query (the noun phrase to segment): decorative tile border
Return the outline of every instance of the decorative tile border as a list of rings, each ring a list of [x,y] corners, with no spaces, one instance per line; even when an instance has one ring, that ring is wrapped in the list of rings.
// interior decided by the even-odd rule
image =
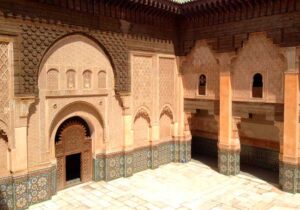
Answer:
[[[300,165],[294,165],[282,162],[280,162],[279,167],[279,183],[283,191],[291,193],[299,193],[300,191]]]
[[[13,185],[13,181],[11,177],[6,178],[0,179],[0,208],[1,210],[12,209],[14,205]]]
[[[174,158],[174,145],[169,143],[162,143],[158,148],[158,165],[162,165],[167,164],[171,162],[173,162]]]
[[[108,155],[98,155],[96,159],[93,160],[94,167],[93,172],[93,177],[94,181],[98,181],[102,180],[109,181],[121,177],[127,177],[131,176],[135,173],[145,170],[150,169],[155,169],[161,165],[166,164],[172,162],[180,162],[184,163],[191,160],[191,141],[179,142],[181,141],[168,141],[170,142],[165,142],[158,145],[140,148],[134,150],[126,153],[122,152]]]
[[[96,181],[105,180],[106,174],[105,175],[106,169],[106,164],[105,157],[102,155],[98,155],[96,159],[93,159],[93,180]]]
[[[218,154],[218,164],[219,172],[225,175],[235,175],[239,174],[240,170],[240,151],[232,150],[219,149]]]
[[[124,169],[125,161],[124,161],[126,158],[123,153],[118,153],[116,154],[107,156],[105,160],[106,162],[106,176],[105,180],[108,181],[118,178],[123,177],[124,175]],[[126,161],[127,163],[128,159]],[[130,160],[129,161],[130,163]]]
[[[146,148],[140,149],[133,152],[133,161],[132,165],[133,173],[135,173],[148,169],[152,167],[152,152],[150,147],[148,147]]]
[[[50,199],[52,195],[56,194],[56,167],[50,167],[52,168],[45,169],[31,173],[24,176],[16,177],[11,177],[0,180],[0,209],[14,209],[18,210],[21,209],[25,209],[34,204]]]

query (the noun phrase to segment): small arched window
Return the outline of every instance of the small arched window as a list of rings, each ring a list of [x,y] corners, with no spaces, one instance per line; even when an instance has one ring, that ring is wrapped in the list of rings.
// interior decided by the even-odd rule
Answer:
[[[67,74],[67,88],[70,89],[75,89],[76,83],[76,72],[73,70],[68,70],[66,74]]]
[[[206,77],[203,73],[202,75],[200,75],[199,79],[198,94],[201,95],[206,95]]]
[[[59,79],[58,73],[59,75],[58,70],[54,69],[50,69],[47,73],[47,89],[50,90],[57,90],[58,88],[58,77]]]
[[[93,73],[89,70],[85,70],[87,71],[84,71],[83,76],[83,88],[87,89],[91,88],[92,74]]]
[[[101,88],[106,88],[106,82],[107,84],[106,78],[107,80],[106,76],[106,72],[104,71],[100,71],[98,74],[98,87]]]
[[[252,97],[255,98],[262,98],[263,96],[263,78],[261,74],[259,73],[258,73],[253,76],[252,91]]]

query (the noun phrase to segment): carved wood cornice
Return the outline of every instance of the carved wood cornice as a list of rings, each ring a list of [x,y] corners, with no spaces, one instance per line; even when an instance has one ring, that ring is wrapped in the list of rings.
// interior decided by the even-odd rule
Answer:
[[[282,46],[296,46],[300,44],[300,17],[299,13],[300,9],[300,0],[192,0],[185,3],[175,3],[178,1],[168,0],[53,0],[0,0],[0,10],[5,16],[18,17],[28,20],[37,20],[43,22],[49,22],[53,24],[60,24],[75,25],[98,30],[142,36],[152,37],[164,40],[173,40],[177,55],[185,55],[190,52],[194,45],[196,40],[207,39],[211,40],[212,48],[219,52],[225,52],[234,51],[238,49],[242,46],[242,42],[247,39],[249,33],[260,31],[267,31],[268,37],[272,38],[273,42]]]

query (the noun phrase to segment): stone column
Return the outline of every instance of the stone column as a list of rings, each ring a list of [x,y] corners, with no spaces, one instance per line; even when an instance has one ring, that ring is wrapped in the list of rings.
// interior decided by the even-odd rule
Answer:
[[[237,138],[233,128],[237,129],[236,127],[236,123],[233,119],[232,114],[232,97],[231,74],[231,57],[227,54],[223,54],[219,57],[220,73],[220,103],[219,126],[219,131],[218,154],[218,165],[220,173],[227,175],[235,175],[239,173],[240,165],[239,159],[240,153],[240,148],[239,139]],[[234,137],[233,132],[235,135]]]
[[[285,55],[287,60],[287,70],[284,75],[284,112],[283,135],[283,143],[280,156],[280,184],[283,190],[289,192],[293,193],[300,192],[299,178],[298,175],[300,170],[299,163],[299,156],[298,152],[299,142],[299,127],[298,129],[299,122],[299,66],[295,47],[291,47],[286,49]]]

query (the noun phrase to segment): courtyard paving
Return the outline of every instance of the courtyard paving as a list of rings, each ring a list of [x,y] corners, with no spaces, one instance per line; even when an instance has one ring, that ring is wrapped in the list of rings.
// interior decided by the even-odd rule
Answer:
[[[186,164],[174,163],[162,166],[154,170],[148,170],[135,174],[131,177],[127,178],[122,178],[108,182],[92,182],[80,185],[61,191],[50,200],[31,207],[29,208],[33,210],[40,209],[102,209],[116,210],[133,209],[139,210],[148,209],[195,209],[204,210],[208,209],[217,210],[225,209],[223,210],[236,209],[243,210],[252,209],[259,210],[270,209],[274,210],[285,209],[300,209],[300,194],[291,194],[282,192],[276,185],[268,183],[251,175],[243,173],[237,176],[229,177],[217,173],[217,171],[201,162],[194,160]]]

